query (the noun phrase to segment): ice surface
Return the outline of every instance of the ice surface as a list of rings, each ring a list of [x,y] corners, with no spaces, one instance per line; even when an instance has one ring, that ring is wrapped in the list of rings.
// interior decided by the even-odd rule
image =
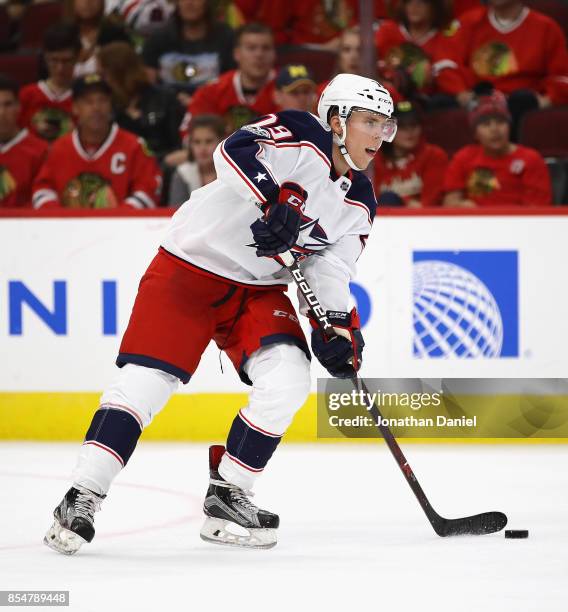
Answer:
[[[265,612],[299,610],[354,610],[358,608],[395,611],[555,612],[568,610],[568,447],[559,445],[403,445],[409,460],[435,508],[444,516],[452,517],[499,509],[509,514],[509,528],[529,528],[529,540],[505,540],[503,534],[443,539],[436,537],[384,444],[345,445],[325,444],[306,446],[283,443],[256,488],[256,503],[280,514],[279,545],[270,551],[238,550],[207,544],[199,540],[202,501],[207,482],[207,451],[203,445],[141,443],[97,515],[95,540],[73,557],[59,555],[42,544],[43,535],[51,522],[51,512],[66,490],[78,447],[72,444],[0,443],[0,590],[27,589],[70,589],[71,610],[101,612],[195,610]]]

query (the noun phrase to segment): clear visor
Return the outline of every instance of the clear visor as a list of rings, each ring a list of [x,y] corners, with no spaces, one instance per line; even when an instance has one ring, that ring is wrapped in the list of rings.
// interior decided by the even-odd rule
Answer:
[[[365,134],[374,138],[380,138],[381,141],[388,142],[393,141],[397,131],[397,123],[396,119],[387,117],[381,114],[362,109],[354,109],[349,117],[349,129],[353,128]]]

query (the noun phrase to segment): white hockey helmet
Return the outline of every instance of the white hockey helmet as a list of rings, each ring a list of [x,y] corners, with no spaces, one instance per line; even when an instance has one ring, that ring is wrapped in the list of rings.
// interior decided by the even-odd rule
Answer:
[[[342,137],[334,135],[334,139],[349,166],[356,170],[363,170],[354,164],[345,146],[347,131],[346,121],[354,109],[366,110],[380,114],[390,119],[384,126],[383,133],[383,140],[391,143],[396,134],[396,120],[391,118],[394,108],[392,97],[386,89],[378,82],[372,79],[352,74],[342,73],[333,78],[324,89],[318,102],[317,112],[321,121],[328,123],[328,116],[330,108],[337,107],[342,131]]]

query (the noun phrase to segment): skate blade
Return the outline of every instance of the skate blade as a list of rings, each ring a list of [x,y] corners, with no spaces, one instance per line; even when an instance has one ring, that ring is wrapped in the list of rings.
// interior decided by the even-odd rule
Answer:
[[[274,547],[277,542],[276,529],[270,528],[261,528],[247,529],[248,535],[237,534],[229,530],[227,526],[232,524],[230,521],[211,517],[207,517],[200,532],[201,539],[207,542],[217,544],[242,548],[267,549]]]
[[[60,553],[68,555],[75,554],[86,541],[85,539],[73,532],[61,526],[56,519],[53,524],[46,534],[43,541],[50,548]]]

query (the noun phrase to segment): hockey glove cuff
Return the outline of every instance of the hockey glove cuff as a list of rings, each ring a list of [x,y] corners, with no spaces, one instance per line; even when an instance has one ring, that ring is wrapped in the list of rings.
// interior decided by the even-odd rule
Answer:
[[[264,217],[256,221],[250,226],[257,246],[256,253],[258,257],[266,256],[273,257],[290,249],[295,245],[299,234],[302,214],[308,194],[301,186],[293,182],[284,182],[281,187],[275,202],[268,202],[264,207]]]
[[[311,340],[312,352],[325,369],[333,376],[339,378],[351,378],[355,376],[361,365],[364,342],[360,329],[359,315],[354,307],[350,313],[346,312],[327,311],[328,319],[338,334],[332,338],[327,338],[314,320],[310,318],[310,323],[313,328]]]

